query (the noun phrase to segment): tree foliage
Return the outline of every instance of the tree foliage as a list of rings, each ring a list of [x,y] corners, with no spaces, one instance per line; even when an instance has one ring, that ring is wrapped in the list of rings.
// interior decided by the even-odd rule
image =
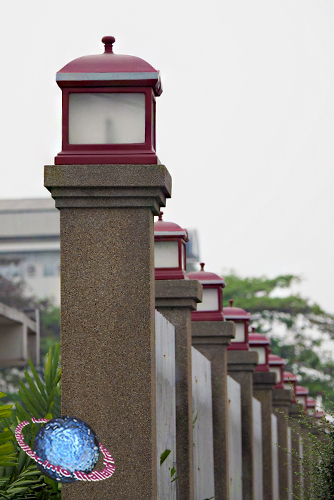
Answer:
[[[324,351],[323,346],[325,338],[334,338],[334,316],[328,313],[317,304],[313,303],[308,299],[292,292],[291,288],[302,281],[299,276],[291,275],[281,275],[271,279],[264,276],[259,277],[243,278],[239,276],[234,272],[225,275],[226,287],[224,291],[224,306],[228,306],[229,299],[234,299],[233,305],[244,309],[251,313],[252,323],[258,332],[268,335],[271,339],[271,352],[279,355],[287,361],[286,369],[293,372],[299,376],[300,384],[309,388],[310,396],[315,397],[323,391],[327,393],[330,399],[334,401],[334,362],[332,353]]]

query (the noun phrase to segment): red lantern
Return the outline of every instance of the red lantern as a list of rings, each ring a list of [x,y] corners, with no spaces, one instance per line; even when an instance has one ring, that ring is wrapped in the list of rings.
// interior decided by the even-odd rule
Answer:
[[[197,304],[197,310],[191,312],[191,321],[224,321],[223,308],[223,289],[225,286],[225,280],[214,273],[205,271],[204,270],[205,263],[200,263],[201,269],[200,271],[191,272],[187,275],[189,279],[197,279],[203,286],[203,298],[202,303]]]
[[[304,411],[308,410],[307,409],[307,402],[309,390],[306,388],[302,386],[296,386],[295,391],[295,395],[297,403],[301,406]]]
[[[155,266],[155,280],[162,280],[185,279],[186,273],[186,243],[188,240],[188,235],[187,230],[183,229],[175,223],[163,221],[162,218],[163,213],[160,212],[159,218],[154,225],[154,244]]]
[[[237,307],[233,307],[233,299],[229,299],[229,307],[223,307],[223,313],[226,321],[234,321],[236,328],[235,338],[231,340],[231,345],[226,347],[229,350],[249,350],[248,339],[249,333],[249,329],[250,313],[249,313],[242,309]]]
[[[255,368],[255,371],[262,371],[269,372],[269,354],[270,350],[269,348],[270,340],[263,335],[255,332],[255,328],[253,328],[251,334],[250,332],[248,341],[249,347],[249,351],[253,351],[258,353],[258,364]]]
[[[284,389],[284,367],[286,363],[286,361],[278,356],[279,355],[269,354],[269,368],[270,372],[272,372],[276,374],[276,386],[274,386],[274,389]]]
[[[57,74],[56,80],[62,91],[62,150],[55,159],[55,164],[157,164],[155,130],[155,98],[161,94],[162,90],[159,72],[146,62],[138,57],[113,54],[114,37],[107,36],[102,39],[106,49],[103,54],[80,57],[67,64]]]

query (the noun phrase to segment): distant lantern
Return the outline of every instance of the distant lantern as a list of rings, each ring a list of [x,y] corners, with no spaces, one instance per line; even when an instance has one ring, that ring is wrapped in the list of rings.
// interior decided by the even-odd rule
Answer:
[[[229,299],[229,307],[224,307],[223,312],[225,320],[234,322],[236,327],[235,338],[231,340],[231,345],[226,348],[229,350],[249,350],[248,340],[249,332],[249,327],[250,315],[251,314],[240,308],[233,306],[233,299]]]
[[[188,240],[188,234],[186,229],[182,229],[178,224],[161,220],[164,213],[160,212],[158,221],[155,222],[154,227],[154,249],[155,271],[155,280],[163,280],[184,279],[186,275],[186,244]]]
[[[291,372],[284,371],[284,377],[283,375],[284,381],[284,389],[289,390],[293,389],[292,390],[293,392],[293,402],[295,402],[295,389],[297,385],[297,377]]]
[[[307,409],[307,401],[309,390],[306,388],[302,386],[296,386],[295,391],[295,397],[297,402],[302,408],[305,412]]]
[[[134,56],[113,54],[115,38],[110,35],[101,39],[105,46],[104,54],[80,57],[67,64],[56,74],[56,81],[62,91],[62,151],[55,157],[55,164],[157,164],[155,129],[155,98],[163,92],[159,72],[144,60]]]
[[[203,286],[203,298],[202,303],[197,304],[197,310],[191,313],[191,321],[224,321],[223,308],[223,289],[225,286],[225,279],[212,272],[205,271],[204,268],[205,264],[200,262],[201,270],[192,272],[187,275],[189,279],[197,279]]]
[[[269,356],[270,348],[269,350],[270,341],[267,337],[261,334],[255,332],[255,328],[252,328],[252,333],[249,334],[248,345],[249,343],[249,351],[253,351],[258,353],[258,364],[255,368],[255,371],[262,371],[269,372]]]
[[[284,389],[284,367],[286,363],[286,361],[277,355],[271,354],[269,354],[269,371],[275,373],[276,375],[276,385],[273,389]]]
[[[307,398],[306,402],[306,406],[307,412],[309,416],[313,416],[314,418],[316,406],[316,401],[312,398]]]

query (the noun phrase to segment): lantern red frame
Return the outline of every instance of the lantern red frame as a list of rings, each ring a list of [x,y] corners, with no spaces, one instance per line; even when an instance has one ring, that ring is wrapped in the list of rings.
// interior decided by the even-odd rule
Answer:
[[[281,359],[278,355],[270,354],[269,352],[269,372],[271,366],[275,367],[279,367],[280,371],[280,379],[276,385],[275,384],[274,389],[284,389],[284,367],[286,363],[286,362],[282,357]]]
[[[62,150],[55,158],[55,164],[157,164],[158,160],[156,153],[155,120],[155,114],[156,104],[155,95],[152,87],[127,87],[107,86],[99,87],[91,85],[87,86],[78,85],[76,81],[76,86],[70,87],[65,87],[61,86],[62,90]],[[69,144],[69,96],[73,93],[141,93],[145,94],[145,143],[123,144]]]
[[[185,279],[186,273],[186,242],[183,236],[170,235],[170,237],[166,236],[154,236],[155,242],[162,241],[170,242],[175,240],[178,244],[178,257],[179,267],[163,267],[155,268],[155,280],[164,280]],[[182,252],[183,254],[183,260],[185,269],[182,268]]]
[[[223,288],[226,286],[224,278],[223,278],[212,272],[205,271],[204,268],[205,264],[200,262],[201,270],[199,271],[195,271],[188,274],[188,279],[196,279],[202,284],[203,288],[203,292],[209,289],[213,289],[217,290],[218,298],[218,308],[215,310],[197,310],[191,312],[191,321],[224,321],[225,319],[223,313]]]
[[[256,333],[253,327],[252,333],[249,334],[248,338],[249,350],[252,351],[252,348],[265,348],[265,363],[259,364],[255,367],[255,371],[262,372],[269,372],[269,356],[270,350],[269,348],[270,340],[261,334]]]

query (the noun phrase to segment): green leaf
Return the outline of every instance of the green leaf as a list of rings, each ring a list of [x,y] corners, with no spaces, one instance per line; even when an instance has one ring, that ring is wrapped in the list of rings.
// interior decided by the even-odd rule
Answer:
[[[173,466],[170,473],[171,475],[172,478],[173,476],[176,472],[176,470],[174,466]]]
[[[175,478],[171,480],[171,484],[172,483],[177,480],[180,476],[179,476],[175,477]]]
[[[171,450],[167,449],[161,454],[160,459],[160,466],[162,465],[167,458],[171,452]]]

